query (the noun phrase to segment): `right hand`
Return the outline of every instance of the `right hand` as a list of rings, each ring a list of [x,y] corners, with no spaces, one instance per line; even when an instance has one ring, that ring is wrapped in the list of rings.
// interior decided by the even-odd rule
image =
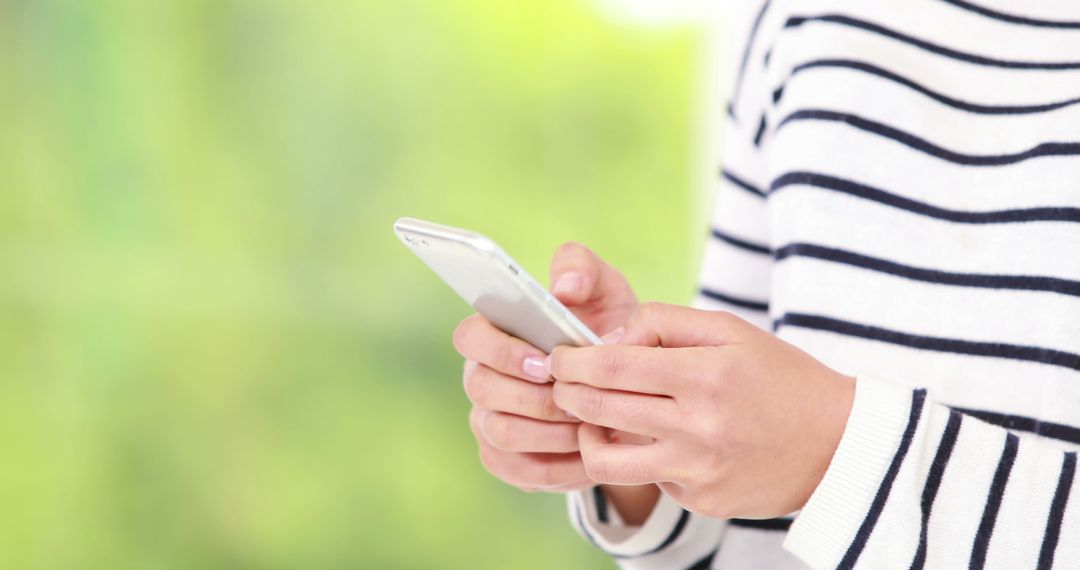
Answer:
[[[470,414],[470,424],[478,442],[481,460],[487,470],[502,481],[526,491],[563,492],[591,487],[595,485],[586,475],[578,447],[578,420],[568,415],[554,404],[550,379],[543,370],[544,352],[499,330],[480,314],[474,314],[461,322],[453,333],[453,344],[465,360],[463,380],[466,393],[473,404]],[[596,333],[605,334],[620,326],[637,306],[637,299],[625,278],[586,247],[575,243],[566,243],[555,252],[551,268],[552,293]]]

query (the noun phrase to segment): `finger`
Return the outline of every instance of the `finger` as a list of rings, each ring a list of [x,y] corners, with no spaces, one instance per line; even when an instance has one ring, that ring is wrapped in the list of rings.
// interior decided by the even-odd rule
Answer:
[[[545,362],[551,375],[559,381],[582,383],[599,388],[668,396],[673,396],[694,378],[700,377],[702,364],[699,358],[693,358],[683,351],[669,350],[651,347],[629,346],[619,344],[585,347],[559,346],[554,350]]]
[[[568,415],[555,404],[551,384],[537,384],[520,380],[506,375],[484,365],[477,364],[465,372],[463,382],[466,394],[472,403],[482,408],[552,422],[577,422],[577,419]]]
[[[504,451],[542,453],[564,453],[575,452],[579,450],[576,424],[546,422],[474,407],[472,412],[480,416],[475,420],[481,433],[494,448]]]
[[[520,488],[550,491],[592,484],[585,472],[579,453],[550,454],[546,453],[525,453],[502,451],[491,445],[482,434],[472,414],[470,414],[470,425],[477,439],[481,461],[485,469],[504,482]]]
[[[621,322],[612,322],[616,314],[620,319],[630,312],[637,303],[637,299],[628,283],[621,273],[605,262],[587,247],[575,242],[568,242],[559,247],[554,254],[551,265],[552,293],[578,316],[595,317],[600,321],[588,323],[602,333],[618,326]]]
[[[544,353],[526,342],[511,336],[497,328],[481,315],[475,314],[461,321],[453,333],[453,344],[456,350],[467,359],[473,360],[511,376],[534,382],[543,383],[549,381],[542,367]]]
[[[540,488],[526,487],[518,487],[521,491],[528,492],[564,493],[581,490],[589,490],[597,485],[588,478],[570,483]]]
[[[580,452],[585,472],[592,481],[602,484],[621,485],[641,485],[663,481],[659,444],[638,445],[609,443],[606,428],[586,423],[579,425]]]
[[[698,346],[716,346],[736,343],[750,331],[747,329],[759,330],[728,311],[707,311],[676,305],[650,302],[639,305],[626,321],[619,344],[672,348]]]
[[[487,470],[504,482],[519,488],[550,491],[591,486],[591,482],[586,472],[579,453],[558,454],[509,452],[498,450],[485,441],[479,445],[481,462]]]
[[[609,390],[598,389],[584,384],[556,382],[553,388],[553,395],[556,405],[585,422],[623,431],[659,438],[669,434],[673,428],[673,423],[679,421],[678,412],[674,400],[664,397]]]

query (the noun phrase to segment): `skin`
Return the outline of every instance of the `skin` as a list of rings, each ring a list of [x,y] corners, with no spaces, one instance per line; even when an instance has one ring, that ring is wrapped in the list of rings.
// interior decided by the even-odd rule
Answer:
[[[553,294],[595,331],[605,333],[606,346],[581,348],[559,347],[548,357],[527,343],[502,333],[479,314],[466,318],[454,332],[454,346],[465,358],[464,387],[473,405],[469,418],[485,468],[500,480],[527,491],[564,492],[599,485],[627,524],[641,524],[652,510],[661,490],[693,512],[723,518],[767,518],[800,510],[822,478],[842,434],[854,395],[854,379],[832,370],[795,347],[729,313],[650,303],[639,305],[628,283],[618,272],[582,245],[571,243],[558,248],[552,263]]]
[[[481,461],[487,470],[502,481],[526,491],[563,492],[594,487],[597,483],[588,477],[580,452],[578,432],[581,421],[568,415],[555,404],[553,384],[543,365],[545,354],[538,349],[497,329],[481,315],[474,314],[461,322],[454,332],[453,345],[465,359],[463,378],[465,391],[473,405],[469,418],[472,430],[477,440]],[[638,306],[637,298],[625,278],[586,247],[576,243],[567,243],[556,250],[551,266],[552,293],[591,329],[601,334],[619,328]],[[603,486],[605,494],[629,524],[641,524],[652,510],[660,491],[655,484],[627,486]],[[614,433],[619,441],[648,441],[630,434]],[[526,358],[533,365],[526,370]]]
[[[557,347],[546,363],[556,382],[553,388],[554,404],[584,420],[578,427],[580,452],[588,479],[613,486],[658,483],[662,490],[690,511],[720,518],[765,518],[785,515],[802,508],[823,477],[841,437],[854,399],[854,379],[832,370],[799,349],[729,313],[650,303],[642,305],[628,318],[620,344],[585,348]],[[611,439],[611,428],[650,436],[650,443],[630,444]]]

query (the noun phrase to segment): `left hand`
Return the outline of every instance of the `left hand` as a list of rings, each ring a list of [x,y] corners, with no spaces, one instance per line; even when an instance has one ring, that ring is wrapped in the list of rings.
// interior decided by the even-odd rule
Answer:
[[[801,509],[823,477],[845,427],[854,396],[854,379],[832,370],[798,348],[732,314],[653,303],[642,305],[630,316],[619,344],[579,348],[557,347],[546,362],[555,380],[554,403],[584,421],[579,428],[580,451],[587,475],[597,483],[619,485],[658,483],[663,491],[691,511],[720,518],[765,518],[779,516]],[[611,429],[650,436],[652,443],[630,444],[611,440]]]

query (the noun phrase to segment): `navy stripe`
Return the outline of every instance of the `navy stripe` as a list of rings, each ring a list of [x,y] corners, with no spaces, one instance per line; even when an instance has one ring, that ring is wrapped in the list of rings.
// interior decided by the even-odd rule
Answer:
[[[987,552],[1010,475],[1018,451],[1019,437],[1011,433],[1006,436],[1005,444],[990,488],[980,524],[976,533],[969,565],[970,570],[981,570],[985,565]]]
[[[921,520],[920,537],[918,547],[910,568],[912,570],[922,569],[925,565],[927,546],[928,524],[932,508],[961,427],[963,415],[951,409],[948,421],[929,471],[920,502]]]
[[[997,11],[962,0],[941,0],[947,3],[969,11],[974,12],[987,17],[1007,22],[1036,27],[1067,29],[1080,29],[1080,22],[1042,20],[1013,15]]]
[[[731,235],[714,227],[711,231],[712,236],[733,246],[744,250],[759,254],[767,255],[771,254],[771,249],[767,246],[746,241]]]
[[[853,266],[913,280],[938,284],[987,289],[1006,289],[1050,292],[1071,296],[1080,297],[1080,281],[1043,276],[1007,275],[952,272],[916,267],[840,249],[805,243],[792,243],[778,249],[774,254],[774,258],[779,261],[792,257],[806,257]]]
[[[738,72],[735,80],[732,97],[728,107],[729,115],[733,118],[737,118],[734,110],[740,93],[749,59],[751,51],[764,16],[770,4],[771,0],[766,0],[762,5],[756,16],[749,33],[746,44],[744,48]]]
[[[690,518],[690,512],[684,509],[672,532],[666,537],[664,541],[654,548],[640,554],[629,556],[615,556],[619,558],[638,557],[653,554],[666,548],[677,540],[685,528]]]
[[[588,541],[598,548],[604,550],[600,545],[595,538],[589,531],[587,526],[586,526],[580,503],[574,501],[574,514],[577,524]]]
[[[786,313],[774,322],[773,328],[778,329],[783,326],[791,326],[826,331],[923,350],[1033,362],[1080,371],[1080,354],[1039,347],[1001,343],[974,341],[918,335],[816,315],[797,313]]]
[[[608,523],[609,521],[608,505],[607,500],[600,486],[598,485],[593,487],[592,491],[596,509],[598,522],[603,523]]]
[[[767,127],[767,121],[764,112],[761,116],[757,130],[753,139],[753,144],[758,147],[760,147],[761,143]]]
[[[907,78],[872,64],[860,61],[841,59],[824,59],[810,61],[794,67],[785,83],[789,83],[791,78],[807,70],[829,68],[854,70],[870,74],[902,85],[953,108],[977,114],[996,115],[1016,115],[1046,112],[1070,106],[1080,102],[1080,97],[1038,105],[985,105],[972,103],[953,98],[928,88]],[[782,95],[785,85],[781,85],[773,94],[774,103],[778,102]]]
[[[946,161],[967,166],[997,166],[1014,164],[1036,158],[1052,156],[1069,156],[1080,155],[1080,142],[1050,142],[1042,143],[1021,152],[995,155],[977,155],[961,153],[938,146],[922,138],[887,125],[852,114],[818,109],[807,109],[792,112],[779,123],[778,130],[795,121],[813,120],[828,121],[843,123],[863,131],[872,133],[899,143],[924,153]]]
[[[764,312],[768,312],[768,303],[763,301],[751,300],[736,297],[707,288],[702,287],[699,292],[705,297],[735,306],[741,307],[747,309]]]
[[[705,557],[691,565],[687,570],[707,570],[711,568],[714,559],[719,549],[715,549]]]
[[[1076,469],[1077,457],[1076,452],[1069,452],[1064,454],[1062,468],[1058,483],[1048,516],[1047,525],[1040,551],[1040,555],[1037,568],[1049,570],[1052,566],[1061,528],[1065,510],[1067,505]]]
[[[890,206],[913,213],[947,221],[972,224],[1015,223],[1045,221],[1072,222],[1080,222],[1080,207],[1042,207],[984,211],[967,211],[947,209],[914,200],[876,188],[856,182],[818,173],[796,171],[783,174],[774,180],[770,187],[770,195],[778,191],[793,185],[806,185],[834,191]]]
[[[602,548],[596,540],[591,534],[585,524],[580,502],[575,502],[575,516],[579,526],[589,541],[609,555],[615,558],[623,559],[640,557],[650,555],[659,552],[677,540],[685,528],[690,518],[690,513],[684,509],[671,533],[657,546],[641,553],[633,554],[620,554],[612,553]]]
[[[778,104],[782,97],[787,81],[785,81],[785,84],[782,84],[772,92],[772,100],[774,105]],[[788,81],[789,81],[791,76],[789,76]]]
[[[760,197],[765,197],[766,195],[765,191],[751,184],[741,177],[733,173],[727,169],[721,169],[721,177],[738,187],[750,193]]]
[[[1080,444],[1080,428],[1063,424],[1049,422],[1039,419],[990,411],[956,407],[955,409],[961,413],[974,417],[978,419],[1010,430],[1028,432],[1039,436],[1077,444]]]
[[[828,14],[817,16],[794,16],[789,18],[785,24],[785,28],[799,27],[807,23],[821,22],[848,26],[900,41],[935,54],[978,65],[1023,70],[1065,70],[1080,69],[1080,62],[1036,62],[1005,60],[963,52],[902,33],[871,22],[838,14]]]
[[[912,394],[912,399],[908,421],[897,450],[871,504],[866,517],[857,531],[854,539],[839,564],[837,569],[850,569],[854,567],[882,513],[892,487],[910,447],[919,422],[925,401],[926,389],[917,389]]]
[[[780,517],[779,518],[763,519],[730,519],[729,524],[736,527],[773,531],[788,531],[793,522],[793,519]]]

